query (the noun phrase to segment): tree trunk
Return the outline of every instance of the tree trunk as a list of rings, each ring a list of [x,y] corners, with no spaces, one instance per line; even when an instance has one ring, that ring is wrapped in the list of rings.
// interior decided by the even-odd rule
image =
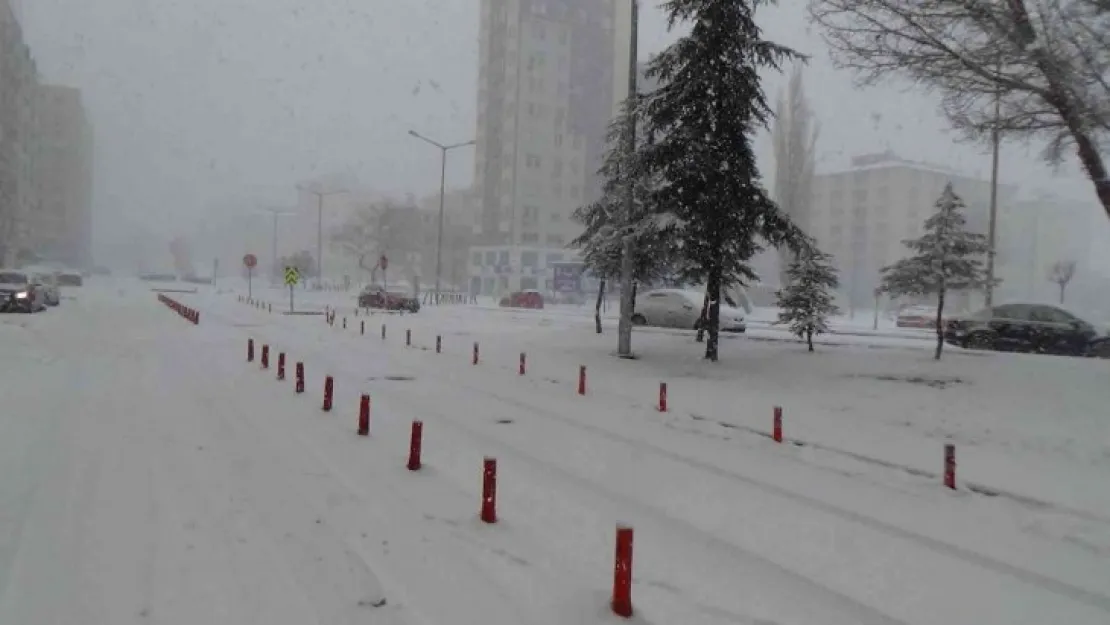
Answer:
[[[710,298],[708,288],[703,298],[703,305],[700,312],[697,327],[696,342],[704,342],[705,328],[707,324],[708,309]]]
[[[944,332],[943,313],[945,301],[945,287],[942,282],[941,286],[938,292],[938,307],[936,320],[935,324],[937,336],[935,352],[934,358],[937,360],[941,359],[944,341]]]
[[[811,327],[806,329],[806,336],[808,348],[808,352],[814,352],[813,337],[813,330]]]
[[[632,301],[630,307],[631,313],[635,315],[635,304],[638,293],[638,281],[634,280],[632,284]]]
[[[1065,301],[1065,294],[1067,283],[1059,283],[1059,303],[1062,305]]]
[[[606,281],[604,278],[599,281],[599,288],[595,305],[595,326],[597,334],[602,334],[601,311],[604,300],[604,296],[606,285]]]
[[[720,306],[721,272],[720,267],[713,267],[708,274],[707,293],[710,303],[708,311],[708,337],[706,344],[705,359],[715,362],[719,360],[719,320]]]

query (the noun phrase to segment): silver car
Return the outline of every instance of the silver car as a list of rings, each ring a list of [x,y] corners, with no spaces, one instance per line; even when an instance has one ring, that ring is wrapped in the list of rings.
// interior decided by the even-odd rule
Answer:
[[[41,286],[45,305],[50,306],[58,306],[60,303],[60,291],[57,279],[57,274],[43,273],[32,275],[32,282]]]
[[[637,297],[632,321],[636,325],[689,329],[698,329],[704,297],[702,292],[679,289],[656,289],[643,294]],[[719,318],[721,332],[746,332],[746,323],[743,311],[725,302],[721,302]]]

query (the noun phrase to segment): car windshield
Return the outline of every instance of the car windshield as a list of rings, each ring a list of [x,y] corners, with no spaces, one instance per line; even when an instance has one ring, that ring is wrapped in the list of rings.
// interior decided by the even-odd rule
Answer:
[[[15,272],[0,272],[0,283],[9,284],[15,284],[19,285],[24,284],[28,284],[29,282],[27,275],[23,273]]]

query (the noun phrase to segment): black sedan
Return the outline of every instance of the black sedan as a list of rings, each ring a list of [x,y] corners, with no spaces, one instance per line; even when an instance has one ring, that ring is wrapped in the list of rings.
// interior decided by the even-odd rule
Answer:
[[[377,285],[372,285],[365,288],[358,297],[358,305],[362,308],[374,308],[392,311],[415,312],[420,311],[420,303],[417,298],[398,292],[390,292]]]
[[[967,348],[1080,356],[1110,358],[1110,339],[1105,331],[1089,321],[1062,307],[1052,305],[1024,303],[1009,303],[982,310],[970,316],[950,318],[946,323],[945,342]]]

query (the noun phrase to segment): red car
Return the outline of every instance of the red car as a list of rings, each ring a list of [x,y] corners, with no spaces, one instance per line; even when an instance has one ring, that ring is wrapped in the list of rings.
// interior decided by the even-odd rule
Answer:
[[[508,307],[534,309],[544,309],[544,300],[543,296],[539,291],[533,290],[524,290],[526,291],[514,292],[509,296],[501,299],[499,304],[503,307]]]

